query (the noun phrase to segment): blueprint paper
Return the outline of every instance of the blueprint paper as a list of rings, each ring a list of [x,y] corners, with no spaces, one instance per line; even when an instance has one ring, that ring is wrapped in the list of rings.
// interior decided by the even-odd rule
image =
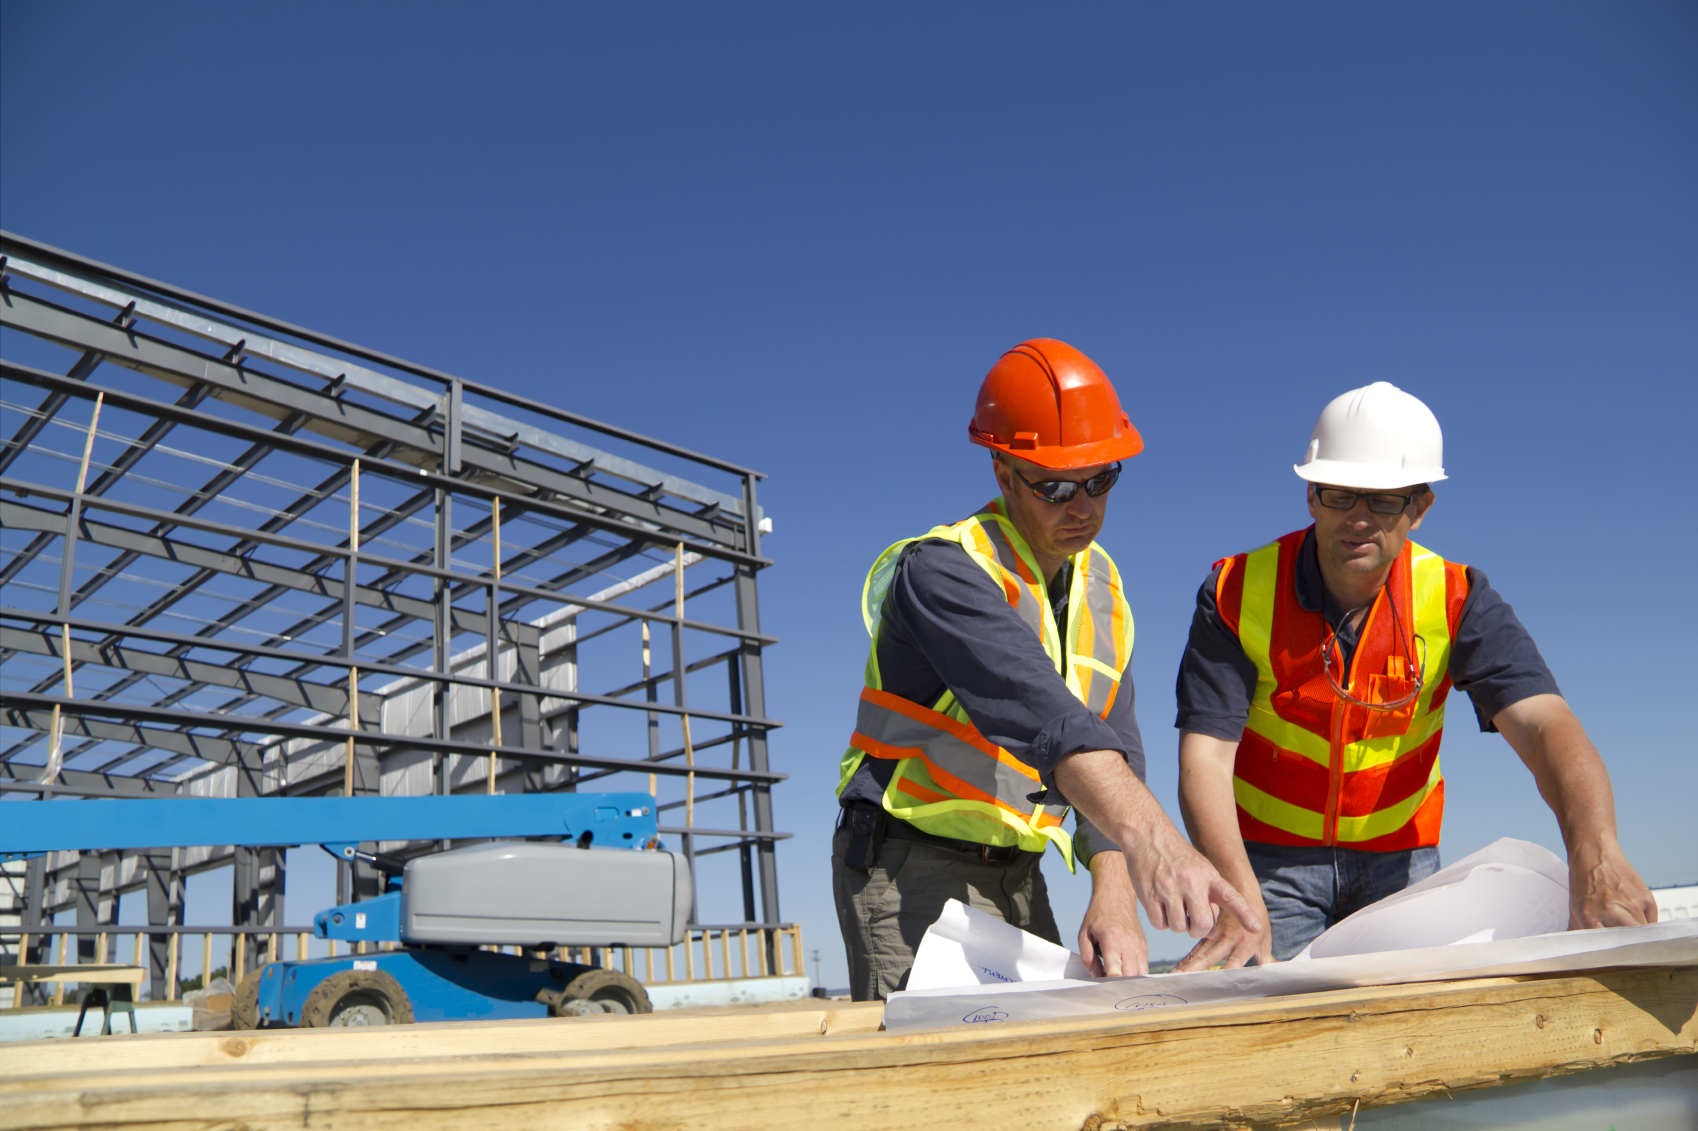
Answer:
[[[910,989],[1035,982],[1063,979],[1087,979],[1092,977],[1077,954],[951,898],[921,941],[907,984]]]
[[[1569,921],[1567,864],[1547,849],[1525,841],[1503,838],[1433,875],[1346,918],[1320,936],[1292,961],[1506,939],[1565,931]]]
[[[886,1029],[1033,1020],[1156,1009],[1365,986],[1478,977],[1574,971],[1633,965],[1685,965],[1698,963],[1698,919],[1642,927],[1568,931],[1566,868],[1557,857],[1533,844],[1505,839],[1338,923],[1295,960],[1268,966],[1099,980],[1090,977],[1076,956],[983,913],[953,902],[923,940],[907,990],[892,994],[883,1016]]]

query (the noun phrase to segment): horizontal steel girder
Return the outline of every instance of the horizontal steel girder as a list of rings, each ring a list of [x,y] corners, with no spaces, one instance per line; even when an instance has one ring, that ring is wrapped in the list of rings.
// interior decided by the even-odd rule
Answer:
[[[65,734],[85,737],[98,742],[118,742],[165,752],[183,758],[194,758],[220,765],[238,764],[257,766],[263,750],[261,745],[212,735],[192,734],[182,730],[66,714],[62,723]],[[0,715],[9,726],[46,733],[50,725],[51,709],[24,709],[18,703],[19,696],[8,694]]]
[[[226,688],[343,718],[348,714],[348,698],[345,688],[281,676],[269,675],[238,667],[164,655],[115,643],[96,644],[73,638],[70,651],[74,662],[163,677]],[[60,659],[62,643],[58,632],[24,630],[0,624],[0,649]],[[290,654],[292,659],[307,660],[306,655]]]
[[[277,421],[297,411],[310,417],[306,430],[363,450],[387,442],[400,446],[399,460],[419,466],[442,466],[442,438],[428,427],[372,409],[327,392],[316,392],[243,366],[239,359],[229,362],[11,290],[6,304],[0,304],[0,324],[77,350],[98,352],[110,361],[178,385],[203,382],[215,389],[220,400]],[[464,442],[460,455],[463,466],[542,487],[597,511],[607,511],[727,548],[735,548],[740,538],[735,530],[671,507],[579,477],[551,471],[539,465]]]
[[[680,766],[646,760],[631,760],[480,743],[470,743],[367,730],[353,731],[341,727],[285,722],[273,719],[52,696],[20,691],[7,695],[8,709],[50,710],[56,704],[69,717],[107,718],[139,722],[163,722],[185,727],[214,729],[228,733],[250,733],[340,743],[353,736],[360,747],[410,749],[479,756],[490,754],[513,759],[532,759],[609,769],[767,784],[787,780],[788,774],[701,766]],[[654,709],[656,705],[619,703],[626,706]],[[708,712],[686,712],[695,716],[712,717]]]

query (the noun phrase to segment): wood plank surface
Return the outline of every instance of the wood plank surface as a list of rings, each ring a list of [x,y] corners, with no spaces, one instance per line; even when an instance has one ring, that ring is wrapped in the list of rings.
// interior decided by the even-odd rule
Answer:
[[[810,1037],[839,1032],[876,1032],[881,1024],[882,1002],[828,1004],[799,1002],[778,1007],[720,1007],[674,1011],[629,1017],[607,1015],[581,1018],[426,1023],[368,1029],[290,1029],[125,1035],[123,1041],[56,1038],[11,1043],[0,1047],[0,1080],[73,1071],[118,1071],[215,1065],[344,1062],[441,1056],[501,1055],[518,1050],[530,1053],[635,1048],[688,1043]]]
[[[543,1028],[509,1026],[506,1051],[384,1058],[17,1073],[0,1077],[0,1128],[33,1131],[74,1127],[186,1129],[336,1127],[433,1131],[437,1128],[742,1129],[768,1127],[982,1131],[986,1126],[1102,1131],[1136,1127],[1234,1127],[1328,1116],[1377,1105],[1658,1056],[1698,1052],[1698,966],[1594,972],[1588,976],[1482,980],[1338,992],[1147,1014],[889,1033],[854,1032],[642,1047],[538,1051],[527,1044]],[[138,1038],[101,1042],[139,1048]]]

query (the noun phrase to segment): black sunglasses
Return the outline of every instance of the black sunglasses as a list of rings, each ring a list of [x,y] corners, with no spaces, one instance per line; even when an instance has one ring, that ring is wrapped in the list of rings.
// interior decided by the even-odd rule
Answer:
[[[1048,480],[1035,483],[1025,478],[1011,462],[1009,468],[1021,482],[1031,490],[1035,496],[1047,502],[1062,504],[1071,501],[1082,487],[1088,497],[1100,497],[1114,486],[1121,474],[1121,464],[1117,462],[1110,468],[1082,482],[1067,480]]]
[[[1359,498],[1366,502],[1368,509],[1375,514],[1392,515],[1401,513],[1426,492],[1428,488],[1424,486],[1406,495],[1390,493],[1372,493],[1333,488],[1314,487],[1315,496],[1322,506],[1336,510],[1347,511],[1353,508]]]

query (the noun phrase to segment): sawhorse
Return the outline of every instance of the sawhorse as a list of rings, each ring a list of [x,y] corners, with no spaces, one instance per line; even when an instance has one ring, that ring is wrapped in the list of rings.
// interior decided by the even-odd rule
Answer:
[[[86,984],[88,988],[82,996],[81,1007],[73,1036],[80,1036],[86,1015],[93,1005],[102,1009],[101,1035],[111,1035],[113,1013],[127,1014],[131,1034],[138,1032],[134,1008],[134,987],[146,979],[146,971],[140,966],[109,964],[75,964],[71,965],[42,965],[0,966],[0,981],[24,982],[73,982]]]

